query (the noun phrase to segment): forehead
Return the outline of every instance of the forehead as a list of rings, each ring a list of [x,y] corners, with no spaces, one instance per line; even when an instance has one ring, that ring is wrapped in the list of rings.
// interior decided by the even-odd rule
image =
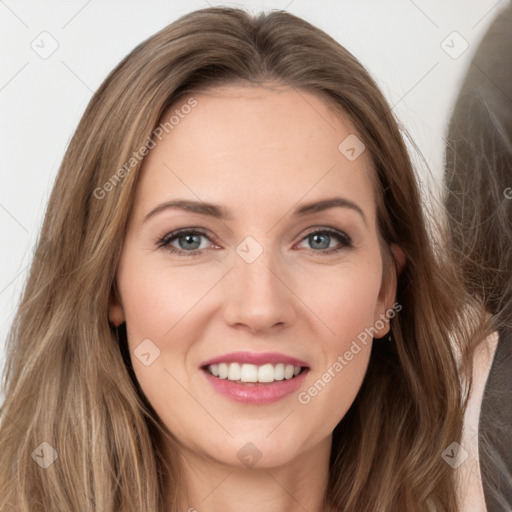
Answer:
[[[349,118],[333,108],[331,104],[318,95],[286,86],[271,85],[232,85],[212,88],[192,94],[197,104],[191,109],[182,107],[187,104],[188,96],[176,102],[161,119],[164,124],[173,115],[173,126],[147,155],[144,161],[138,189],[138,204],[160,199],[166,200],[185,196],[206,201],[230,203],[242,209],[252,207],[258,202],[261,211],[280,204],[289,208],[303,198],[308,201],[340,194],[361,203],[370,218],[374,218],[373,173],[371,160],[365,150],[355,159],[347,158],[346,146],[354,146],[358,153],[363,146]]]

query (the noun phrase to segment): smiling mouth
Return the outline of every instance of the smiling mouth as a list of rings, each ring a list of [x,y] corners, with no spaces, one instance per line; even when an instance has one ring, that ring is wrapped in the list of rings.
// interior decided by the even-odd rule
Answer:
[[[293,379],[307,370],[307,367],[296,366],[282,363],[274,364],[269,363],[260,365],[232,362],[234,363],[225,363],[213,364],[203,367],[203,370],[215,377],[239,383],[262,383],[269,384],[280,381]]]

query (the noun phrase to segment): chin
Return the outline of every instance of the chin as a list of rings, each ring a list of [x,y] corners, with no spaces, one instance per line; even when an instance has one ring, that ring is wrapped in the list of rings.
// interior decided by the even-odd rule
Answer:
[[[209,456],[222,464],[239,468],[260,469],[270,469],[279,467],[292,462],[304,454],[305,439],[292,436],[288,428],[281,435],[276,432],[270,434],[262,433],[254,433],[254,435],[238,435],[228,441],[224,439],[214,446],[210,443],[207,448]]]

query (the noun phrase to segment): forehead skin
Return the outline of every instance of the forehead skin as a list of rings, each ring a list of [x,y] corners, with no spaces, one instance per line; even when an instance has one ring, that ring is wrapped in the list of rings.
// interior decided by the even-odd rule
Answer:
[[[370,226],[375,229],[375,204],[372,185],[372,163],[366,151],[352,163],[337,149],[340,143],[355,130],[347,116],[342,115],[327,102],[316,95],[281,85],[256,86],[236,84],[208,89],[194,94],[197,104],[189,113],[180,117],[180,122],[149,152],[144,161],[133,213],[138,226],[143,217],[157,202],[179,197],[231,205],[241,219],[258,215],[258,220],[270,228],[280,218],[298,203],[338,195],[354,200],[364,210]],[[185,98],[180,102],[176,102],[163,117],[164,123],[176,109],[187,103]]]

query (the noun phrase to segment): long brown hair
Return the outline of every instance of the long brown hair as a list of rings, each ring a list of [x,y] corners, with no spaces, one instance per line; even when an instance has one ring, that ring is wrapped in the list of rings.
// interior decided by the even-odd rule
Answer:
[[[370,75],[350,53],[325,33],[289,13],[278,11],[252,16],[240,9],[210,8],[187,14],[138,46],[112,71],[91,100],[67,150],[50,199],[35,258],[9,338],[0,434],[0,509],[10,505],[19,511],[52,510],[153,511],[177,510],[178,503],[164,504],[164,494],[180,485],[178,461],[162,459],[163,443],[173,439],[147,402],[134,377],[126,347],[126,330],[112,328],[106,316],[141,162],[134,156],[148,141],[169,106],[206,87],[241,81],[273,81],[319,95],[350,118],[373,160],[380,235],[388,262],[390,243],[400,245],[408,261],[400,274],[396,300],[403,308],[391,323],[392,339],[374,345],[367,374],[355,402],[334,432],[326,505],[349,512],[456,510],[453,470],[440,456],[447,446],[460,439],[464,398],[457,366],[457,351],[466,355],[471,330],[460,314],[466,298],[449,261],[433,248],[434,237],[427,229],[412,165],[393,113]],[[389,279],[396,270],[395,266],[384,265]]]

